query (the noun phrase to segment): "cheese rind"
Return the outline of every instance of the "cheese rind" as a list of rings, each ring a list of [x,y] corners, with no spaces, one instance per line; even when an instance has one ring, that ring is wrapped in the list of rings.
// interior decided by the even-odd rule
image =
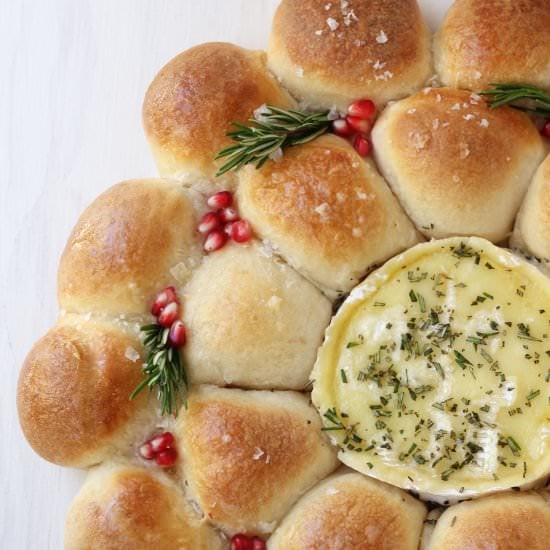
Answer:
[[[436,500],[458,499],[531,483],[550,474],[550,280],[531,266],[509,253],[480,238],[452,238],[419,245],[386,263],[353,291],[330,324],[313,372],[313,401],[323,417],[325,429],[340,448],[340,461],[359,471],[395,485],[418,492]]]

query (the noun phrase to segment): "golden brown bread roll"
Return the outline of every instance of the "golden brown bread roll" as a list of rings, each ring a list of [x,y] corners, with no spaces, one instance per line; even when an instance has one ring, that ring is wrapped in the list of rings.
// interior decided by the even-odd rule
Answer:
[[[209,520],[231,533],[240,532],[263,535],[269,533],[301,494],[333,470],[337,464],[335,452],[322,432],[319,416],[301,393],[289,392],[247,391],[203,386],[195,387],[189,398],[187,410],[181,410],[176,429],[176,434],[183,465],[182,473],[188,485],[189,494],[199,505]]]
[[[19,378],[17,401],[20,423],[27,439],[35,451],[47,460],[64,466],[85,467],[98,463],[114,453],[128,450],[152,425],[154,412],[153,404],[145,391],[132,401],[128,400],[130,394],[142,379],[141,366],[143,359],[141,344],[135,335],[123,331],[117,326],[103,322],[88,321],[79,316],[69,316],[60,320],[32,349],[26,359]]]
[[[128,549],[151,550],[214,550],[226,547],[219,535],[198,516],[184,498],[180,489],[166,476],[157,471],[129,464],[115,462],[105,464],[91,470],[86,481],[70,507],[66,520],[65,535],[65,550],[124,550]]]
[[[215,178],[216,171],[224,161],[213,162],[217,153],[232,143],[225,135],[233,121],[244,123],[263,104],[272,104],[282,107],[289,107],[294,103],[265,67],[265,56],[263,52],[246,50],[230,43],[207,43],[192,48],[178,55],[162,68],[151,84],[145,97],[143,109],[143,121],[146,134],[161,175],[175,178],[202,188],[216,187],[231,187],[235,180],[234,174],[230,172],[219,178]]]
[[[331,304],[316,288],[289,267],[267,256],[258,245],[240,246],[229,246],[206,258],[202,266],[198,268],[185,290],[184,301],[184,316],[190,337],[184,349],[188,374],[192,383],[205,383],[261,389],[304,389],[315,360],[316,352],[331,317]]]
[[[481,97],[468,92],[446,88],[426,90],[388,107],[377,121],[372,133],[375,155],[381,171],[418,229],[428,237],[439,238],[455,235],[477,235],[497,243],[507,238],[524,194],[533,175],[544,154],[542,140],[535,127],[525,114],[508,108],[490,109]]]
[[[381,105],[392,99],[403,97],[419,89],[432,74],[430,42],[430,34],[415,0],[375,0],[365,1],[283,0],[275,13],[268,49],[268,65],[294,95],[311,106],[344,110],[355,100],[369,98]]]
[[[440,517],[425,550],[462,550],[466,549],[517,550],[548,550],[550,538],[550,501],[539,494],[504,493],[472,501],[464,502],[450,507]]]
[[[194,266],[201,254],[195,228],[195,215],[190,194],[175,183],[164,180],[151,179],[126,181],[112,187],[102,194],[87,208],[78,221],[67,244],[61,260],[58,277],[58,296],[60,307],[70,312],[93,312],[110,313],[114,315],[148,313],[152,301],[156,293],[175,280],[173,273],[184,265],[188,267]]]
[[[273,247],[295,268],[330,294],[349,291],[366,273],[370,267],[417,243],[419,239],[413,226],[371,161],[364,161],[345,140],[332,135],[326,135],[304,145],[287,149],[279,162],[267,162],[259,171],[250,166],[241,169],[238,194],[241,214],[250,221],[256,233],[262,238],[269,240]]]
[[[538,169],[526,195],[518,215],[512,240],[512,246],[519,248],[538,258],[545,264],[550,264],[550,154]]]
[[[419,543],[426,511],[424,504],[399,489],[346,469],[342,470],[320,483],[300,499],[278,527],[268,542],[268,550],[327,550],[342,549],[365,550],[417,550]]]
[[[434,40],[434,52],[436,69],[443,85],[479,91],[488,88],[491,83],[506,82],[524,83],[550,89],[550,6],[547,0],[455,0]]]

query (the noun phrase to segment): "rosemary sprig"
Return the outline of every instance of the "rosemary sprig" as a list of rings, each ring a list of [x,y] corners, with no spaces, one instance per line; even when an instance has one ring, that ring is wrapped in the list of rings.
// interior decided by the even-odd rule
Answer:
[[[129,396],[133,399],[147,386],[151,392],[156,388],[157,398],[161,404],[161,414],[177,414],[178,410],[182,405],[186,405],[186,395],[188,388],[188,381],[179,349],[168,345],[169,329],[155,323],[142,326],[141,330],[144,334],[143,344],[147,352],[147,359],[143,367],[144,379]]]
[[[280,149],[306,143],[327,132],[330,128],[329,111],[313,113],[308,113],[292,109],[282,109],[268,104],[261,113],[260,120],[254,118],[248,119],[248,125],[235,122],[230,123],[237,129],[225,133],[236,143],[224,149],[217,154],[215,160],[223,158],[228,160],[218,171],[216,175],[219,176],[230,170],[237,170],[247,164],[255,164],[258,169],[274,154]]]
[[[491,84],[492,89],[481,92],[487,99],[492,108],[497,108],[505,105],[509,105],[517,109],[547,118],[550,117],[550,95],[541,89],[534,86],[514,83],[499,83],[495,84]]]

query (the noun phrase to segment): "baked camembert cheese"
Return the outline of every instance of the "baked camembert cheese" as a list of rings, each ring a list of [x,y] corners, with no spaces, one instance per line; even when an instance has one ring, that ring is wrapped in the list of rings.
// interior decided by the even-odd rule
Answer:
[[[532,266],[483,239],[457,237],[418,245],[388,262],[353,291],[330,324],[313,373],[313,401],[323,417],[325,429],[340,448],[340,461],[359,471],[441,502],[532,483],[546,475],[550,467],[550,281]]]

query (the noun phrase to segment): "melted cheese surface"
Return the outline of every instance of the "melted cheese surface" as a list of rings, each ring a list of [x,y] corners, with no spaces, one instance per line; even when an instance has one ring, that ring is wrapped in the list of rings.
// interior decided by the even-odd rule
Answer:
[[[353,469],[436,500],[464,498],[490,491],[525,485],[550,474],[550,280],[531,266],[480,238],[452,238],[419,245],[386,263],[353,291],[331,323],[313,372],[313,401],[323,417],[325,429],[340,449],[340,460]]]

